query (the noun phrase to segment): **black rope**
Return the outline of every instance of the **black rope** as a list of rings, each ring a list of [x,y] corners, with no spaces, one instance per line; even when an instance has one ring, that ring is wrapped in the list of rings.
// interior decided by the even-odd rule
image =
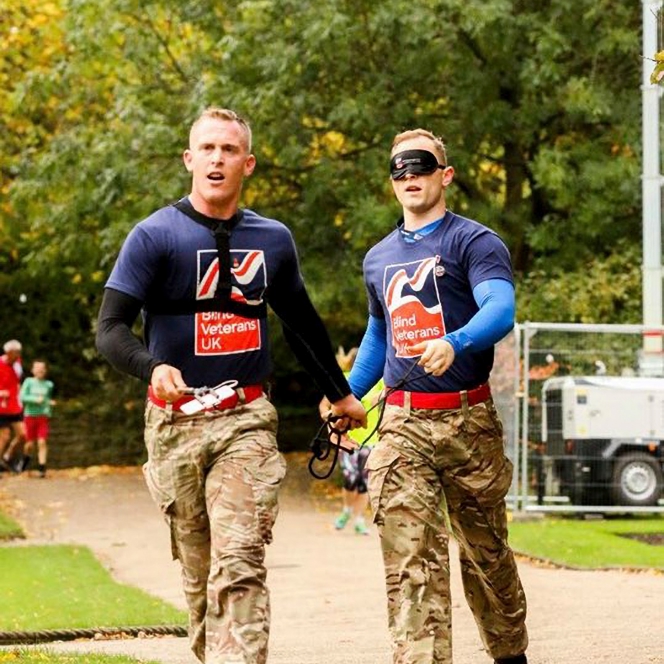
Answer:
[[[188,634],[186,627],[179,625],[165,625],[163,626],[139,626],[104,628],[92,628],[32,631],[18,631],[0,632],[0,645],[32,644],[59,641],[68,641],[80,639],[102,639],[121,636],[132,637],[159,635],[158,636],[172,635],[185,638]]]
[[[308,466],[310,474],[317,479],[327,479],[332,473],[336,465],[340,448],[351,454],[355,450],[341,446],[341,439],[346,430],[338,430],[331,424],[341,418],[334,416],[329,416],[323,423],[311,443],[310,447],[312,454]],[[332,451],[333,453],[332,460],[328,470],[321,474],[315,470],[314,465],[316,461],[325,461],[329,456]],[[335,437],[337,442],[332,442]]]
[[[322,424],[310,445],[312,454],[308,466],[310,474],[315,478],[323,480],[330,477],[336,466],[340,448],[352,455],[355,450],[341,446],[342,435],[348,430],[340,430],[330,425],[341,418],[337,416],[329,416]],[[394,386],[386,389],[381,397],[372,407],[367,410],[367,414],[379,406],[380,410],[376,424],[356,449],[361,449],[371,438],[381,425],[387,398],[394,392],[400,389],[407,384],[419,379],[419,377],[409,378],[418,363],[413,363],[406,373],[397,382]],[[317,461],[326,461],[331,452],[334,452],[330,464],[326,471],[319,473],[315,470],[314,466]]]

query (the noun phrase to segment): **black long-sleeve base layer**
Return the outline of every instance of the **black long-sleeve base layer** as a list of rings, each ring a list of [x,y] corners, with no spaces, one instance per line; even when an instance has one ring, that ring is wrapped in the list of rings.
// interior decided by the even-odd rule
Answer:
[[[270,305],[283,324],[285,339],[302,365],[330,401],[335,402],[352,392],[336,360],[327,331],[304,288],[298,291],[271,298]],[[143,343],[132,333],[131,329],[143,306],[141,301],[117,290],[106,287],[98,318],[96,344],[98,351],[118,370],[148,382],[155,367],[165,361],[151,355]]]

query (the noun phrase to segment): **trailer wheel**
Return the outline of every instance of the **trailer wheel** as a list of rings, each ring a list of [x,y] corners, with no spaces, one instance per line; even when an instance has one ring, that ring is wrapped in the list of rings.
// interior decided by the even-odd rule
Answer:
[[[631,506],[656,506],[664,488],[664,480],[661,466],[658,460],[644,453],[629,453],[618,458],[615,463],[613,473],[612,494],[615,504]]]

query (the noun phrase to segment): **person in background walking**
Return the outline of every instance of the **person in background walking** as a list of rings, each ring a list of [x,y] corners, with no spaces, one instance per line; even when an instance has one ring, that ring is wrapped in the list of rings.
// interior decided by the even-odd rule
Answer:
[[[48,371],[47,363],[43,360],[34,360],[31,368],[32,376],[25,379],[21,385],[20,398],[24,408],[24,416],[25,438],[24,453],[18,471],[24,471],[30,466],[32,450],[37,443],[38,471],[41,478],[46,477],[46,470],[48,454],[48,443],[50,419],[52,412],[52,408],[56,403],[53,397],[54,383],[46,378]]]

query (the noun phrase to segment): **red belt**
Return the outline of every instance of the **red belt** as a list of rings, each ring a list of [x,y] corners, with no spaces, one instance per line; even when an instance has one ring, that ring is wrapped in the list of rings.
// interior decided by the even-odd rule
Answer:
[[[485,401],[491,397],[490,384],[486,383],[472,390],[458,392],[440,393],[395,391],[388,395],[386,402],[391,405],[404,406],[406,399],[406,394],[410,394],[410,404],[411,408],[422,409],[457,409],[462,407],[462,395],[466,395],[468,406],[472,406]]]
[[[262,385],[251,385],[238,388],[236,388],[233,396],[223,400],[213,407],[205,410],[216,410],[233,408],[240,403],[248,403],[262,396],[263,394],[263,389]],[[194,395],[185,395],[179,399],[173,402],[168,402],[155,396],[151,386],[148,387],[148,399],[160,408],[164,408],[169,404],[174,411],[179,411],[182,405],[195,399]]]

